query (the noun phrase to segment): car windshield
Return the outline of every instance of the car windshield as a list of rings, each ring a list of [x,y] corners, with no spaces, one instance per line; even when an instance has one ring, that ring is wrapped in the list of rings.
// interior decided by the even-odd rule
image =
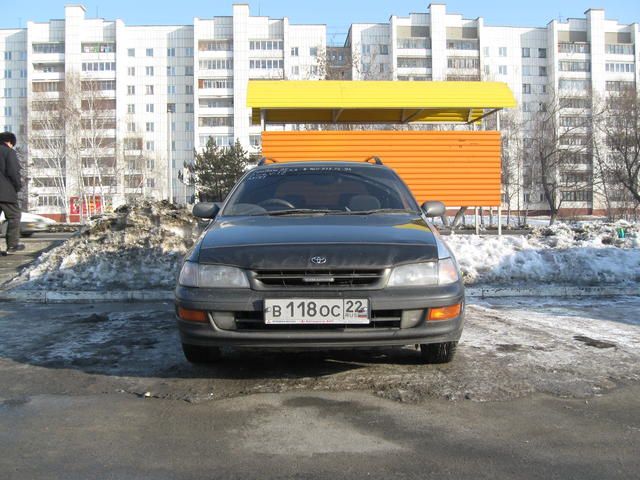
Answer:
[[[295,215],[336,213],[337,214],[366,214],[405,211],[418,212],[418,207],[407,187],[392,170],[367,166],[290,166],[254,170],[245,177],[229,199],[222,215]]]

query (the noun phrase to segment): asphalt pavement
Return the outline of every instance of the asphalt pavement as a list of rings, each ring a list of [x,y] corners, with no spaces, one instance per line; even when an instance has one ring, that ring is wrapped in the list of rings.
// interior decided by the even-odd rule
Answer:
[[[209,366],[192,366],[182,356],[170,302],[85,305],[0,304],[0,471],[3,479],[139,479],[399,478],[498,479],[502,478],[635,479],[640,468],[640,322],[620,321],[639,318],[640,298],[632,299],[478,303],[469,307],[466,328],[455,361],[444,365],[422,365],[414,348],[321,352],[287,352],[225,351],[222,362]]]

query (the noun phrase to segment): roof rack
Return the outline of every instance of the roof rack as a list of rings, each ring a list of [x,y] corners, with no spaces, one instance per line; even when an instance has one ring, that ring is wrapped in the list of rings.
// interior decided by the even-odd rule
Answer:
[[[367,163],[369,163],[371,161],[375,161],[375,164],[378,165],[383,165],[383,163],[381,159],[377,156],[372,156],[365,159],[366,164]]]
[[[276,159],[269,157],[263,157],[258,161],[257,166],[262,166],[266,164],[269,161],[273,163],[278,163]]]

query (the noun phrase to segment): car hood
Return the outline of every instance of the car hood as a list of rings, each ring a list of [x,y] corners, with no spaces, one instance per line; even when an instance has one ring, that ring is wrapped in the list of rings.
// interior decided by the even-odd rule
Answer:
[[[267,216],[225,217],[217,220],[204,234],[192,257],[201,263],[232,265],[248,269],[345,269],[385,268],[400,264],[432,260],[438,257],[436,240],[429,226],[420,216],[411,214],[376,214],[364,215],[289,216],[283,217]],[[326,262],[319,265],[312,262],[311,257],[326,257]]]

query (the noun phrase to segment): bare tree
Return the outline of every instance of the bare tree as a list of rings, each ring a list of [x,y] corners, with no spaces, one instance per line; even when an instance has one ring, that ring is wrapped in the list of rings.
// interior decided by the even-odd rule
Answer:
[[[630,88],[612,94],[602,101],[603,111],[596,124],[601,141],[596,146],[596,158],[602,183],[607,195],[607,202],[610,209],[613,201],[618,200],[624,201],[625,197],[632,201],[635,210],[640,204],[640,97],[635,89]]]
[[[593,184],[589,173],[575,169],[581,158],[590,153],[591,135],[590,121],[591,113],[587,107],[570,105],[551,92],[547,101],[539,103],[534,111],[528,112],[524,125],[526,136],[524,140],[524,152],[531,162],[531,178],[534,183],[540,185],[550,212],[550,224],[555,223],[563,201],[585,201],[583,193]]]
[[[30,150],[30,170],[33,174],[31,179],[33,187],[49,188],[54,190],[59,200],[62,214],[68,219],[70,212],[70,192],[73,186],[69,185],[70,175],[74,170],[71,161],[77,159],[79,143],[71,140],[69,136],[77,135],[80,117],[76,102],[78,79],[69,74],[63,81],[42,83],[44,85],[35,84],[31,107],[32,119],[27,142]]]

